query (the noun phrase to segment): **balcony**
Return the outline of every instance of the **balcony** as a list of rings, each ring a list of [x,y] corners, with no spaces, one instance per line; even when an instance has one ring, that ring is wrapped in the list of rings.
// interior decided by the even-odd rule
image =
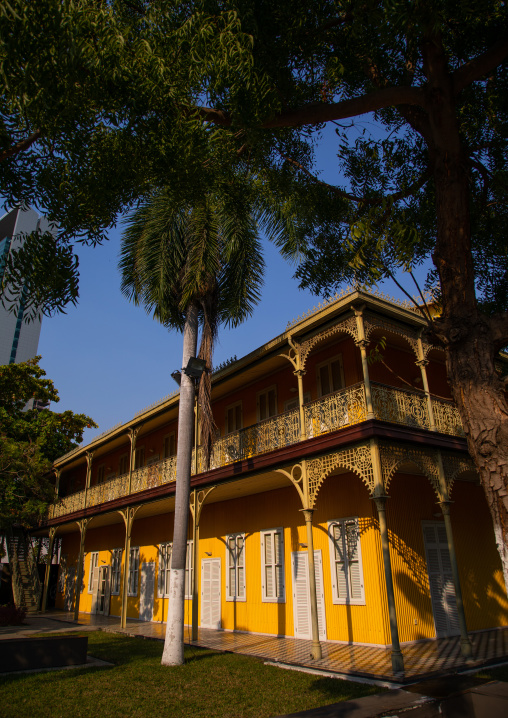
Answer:
[[[220,438],[215,442],[210,460],[210,470],[292,445],[300,441],[300,421],[298,409],[294,409]],[[133,470],[129,489],[129,474],[120,475],[97,485],[62,498],[49,508],[48,519],[56,518],[86,508],[90,508],[132,494],[173,482],[176,478],[176,456]],[[359,383],[304,405],[304,411],[307,439],[313,438],[333,431],[360,423],[368,417],[364,383]],[[430,430],[431,423],[425,393],[410,391],[372,382],[371,386],[373,410],[376,419],[415,428]],[[452,402],[431,397],[436,431],[455,436],[465,436],[458,412]],[[202,451],[198,447],[197,468],[198,473],[203,472]],[[193,450],[191,474],[195,473],[196,464]]]

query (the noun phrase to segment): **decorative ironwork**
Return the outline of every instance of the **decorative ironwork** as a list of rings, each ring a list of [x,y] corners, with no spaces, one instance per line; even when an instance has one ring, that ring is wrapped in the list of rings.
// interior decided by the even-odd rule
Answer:
[[[283,469],[277,469],[275,473],[280,473],[286,476],[293,484],[298,492],[304,508],[304,510],[306,506],[304,488],[304,467],[305,459],[303,464],[296,464],[291,468],[290,472]]]
[[[474,462],[469,456],[450,454],[442,452],[442,460],[446,483],[449,495],[451,494],[454,483],[460,474],[467,472],[476,472],[476,468]]]
[[[176,480],[176,455],[137,469],[132,473],[131,489],[131,493],[135,493],[166,484]]]
[[[293,444],[300,440],[299,409],[293,409],[286,412],[241,430],[229,434],[214,443],[210,465],[214,468],[245,459]]]
[[[287,328],[292,327],[328,307],[343,300],[348,296],[357,293],[364,294],[366,298],[372,298],[373,296],[382,300],[398,306],[404,309],[421,316],[421,313],[417,305],[421,298],[416,296],[415,300],[416,304],[407,300],[399,300],[381,292],[373,288],[369,288],[368,294],[360,287],[345,286],[342,290],[312,309],[288,323]],[[432,294],[425,292],[424,295],[427,299],[432,300]]]
[[[201,490],[192,492],[190,498],[190,510],[196,525],[199,525],[201,511],[206,499],[210,493],[214,491],[218,487],[214,485]]]
[[[432,404],[435,421],[436,430],[440,432],[457,436],[464,436],[465,434],[457,407],[450,402],[436,399],[432,397]]]
[[[379,384],[371,382],[372,396],[372,401],[375,418],[382,420],[414,427],[428,429],[430,428],[426,397],[424,393],[419,393]]]
[[[333,431],[340,428],[359,423],[365,420],[367,414],[364,384],[360,383],[348,387],[339,391],[321,398],[304,406],[304,413],[307,437],[310,438]]]
[[[307,461],[307,473],[309,485],[309,504],[312,509],[314,507],[319,490],[325,479],[336,469],[340,467],[346,468],[358,475],[372,495],[374,490],[374,473],[371,454],[370,444],[360,444],[340,451]]]
[[[392,478],[401,465],[411,462],[418,467],[430,482],[439,500],[442,500],[439,476],[438,456],[436,450],[428,449],[418,449],[407,446],[390,443],[379,443],[379,449],[384,488],[388,491]]]
[[[221,438],[214,443],[209,468],[213,469],[300,442],[300,431],[299,408],[289,411]],[[367,410],[364,383],[358,383],[303,406],[307,438],[311,438],[365,421],[367,417]],[[372,399],[375,418],[408,426],[430,430],[430,424],[426,394],[422,392],[413,392],[372,382]],[[176,456],[133,470],[131,484],[132,494],[176,481]],[[93,507],[129,495],[129,474],[124,474],[87,489],[87,507]],[[450,403],[432,398],[437,431],[462,436],[463,432],[457,409]],[[360,461],[357,447],[334,454],[338,463],[358,473],[371,491],[371,483],[370,453],[367,463]],[[79,491],[60,499],[48,509],[48,518],[52,519],[81,510],[84,505],[85,491]],[[321,465],[313,459],[308,463],[312,468],[311,494],[315,497],[322,482],[321,473],[330,471],[328,463]],[[198,474],[204,471],[202,447],[198,447]],[[435,475],[426,463],[423,471],[430,477]],[[385,466],[384,477],[391,477],[390,470]],[[195,467],[193,449],[192,460],[192,475]],[[455,476],[461,470],[452,467]]]
[[[82,509],[84,504],[85,491],[83,490],[59,499],[56,503],[51,506],[48,515],[49,518],[56,518]]]
[[[121,497],[127,495],[128,491],[128,486],[129,474],[124,474],[117,477],[114,477],[89,488],[87,494],[87,507],[95,506]]]
[[[344,320],[321,332],[300,344],[301,368],[304,369],[308,357],[313,348],[324,340],[337,334],[346,333],[350,335],[355,342],[359,339],[356,318],[353,316]]]

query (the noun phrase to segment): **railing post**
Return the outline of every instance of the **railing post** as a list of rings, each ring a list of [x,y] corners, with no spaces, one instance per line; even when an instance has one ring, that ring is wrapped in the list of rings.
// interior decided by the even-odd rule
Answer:
[[[426,369],[428,362],[424,355],[421,336],[418,336],[418,348],[419,358],[416,362],[416,364],[420,369],[424,391],[426,396],[429,417],[430,431],[436,431],[436,425],[431,396],[430,394]]]
[[[304,515],[306,526],[308,561],[308,572],[311,608],[312,644],[311,656],[315,660],[320,660],[322,657],[322,651],[319,639],[319,628],[317,608],[317,591],[315,573],[314,546],[313,545],[313,531],[312,520],[314,509],[307,508],[301,510]]]
[[[92,451],[87,451],[86,454],[87,467],[85,484],[84,501],[83,508],[85,509],[87,505],[87,501],[88,489],[89,489],[91,480],[92,464],[94,452]]]
[[[298,388],[299,407],[300,427],[300,440],[303,441],[307,439],[307,429],[305,419],[304,403],[303,382],[303,376],[305,375],[305,371],[300,368],[293,373],[297,376]]]
[[[307,439],[307,432],[305,418],[304,404],[303,377],[306,373],[302,365],[301,349],[291,336],[288,336],[288,343],[294,355],[291,355],[291,351],[286,355],[281,355],[288,359],[292,364],[294,368],[294,374],[297,378],[298,388],[299,413],[300,421],[300,440],[303,441]]]
[[[386,501],[388,497],[385,493],[378,445],[375,439],[371,439],[371,454],[377,493],[373,497],[378,513],[382,550],[389,616],[392,649],[391,654],[392,668],[394,673],[399,674],[404,673],[404,661],[400,646],[397,617],[396,612],[393,579],[389,547],[389,540],[386,517]]]
[[[132,494],[131,493],[132,487],[132,476],[134,467],[135,455],[136,439],[141,426],[137,426],[139,427],[129,429],[130,449],[129,471],[128,488],[128,495]]]
[[[49,531],[49,543],[47,559],[47,563],[45,573],[43,593],[41,608],[42,612],[46,611],[48,590],[49,588],[50,573],[51,569],[53,554],[55,537],[56,533],[56,528],[52,527]]]
[[[372,399],[372,393],[368,368],[368,362],[366,349],[369,343],[370,342],[366,339],[363,319],[363,312],[365,305],[353,308],[357,324],[358,339],[355,343],[357,347],[359,347],[361,353],[362,369],[365,391],[365,395],[367,411],[367,419],[373,419],[375,418]]]
[[[120,512],[124,520],[126,530],[124,551],[122,565],[123,563],[122,582],[122,594],[121,617],[121,628],[126,628],[127,613],[128,585],[130,562],[130,551],[132,527],[135,514],[136,514],[138,507],[130,507]]]
[[[74,616],[74,621],[78,623],[81,588],[83,577],[83,570],[84,548],[86,532],[87,526],[89,519],[83,519],[77,522],[80,530],[80,545],[78,557],[78,561],[76,581]]]
[[[62,470],[60,468],[56,468],[54,469],[55,473],[55,496],[54,498],[55,502],[58,501],[59,495],[59,489]]]

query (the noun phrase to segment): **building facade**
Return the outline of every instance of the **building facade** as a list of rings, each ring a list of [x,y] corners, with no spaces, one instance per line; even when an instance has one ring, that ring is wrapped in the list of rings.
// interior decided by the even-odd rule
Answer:
[[[36,319],[28,323],[24,321],[24,308],[22,298],[17,312],[10,311],[8,306],[3,306],[0,302],[0,365],[25,362],[37,355],[37,351],[41,327],[41,318]],[[0,281],[2,279],[9,253],[22,245],[25,236],[37,230],[41,232],[52,231],[52,226],[45,218],[40,216],[32,209],[23,210],[15,207],[0,218]]]
[[[508,601],[487,504],[467,449],[458,413],[451,400],[442,351],[428,344],[423,336],[424,322],[417,311],[379,296],[352,289],[289,325],[286,331],[257,350],[213,373],[212,406],[218,431],[208,470],[203,469],[200,446],[194,450],[187,560],[186,621],[195,637],[200,627],[313,639],[313,656],[319,657],[321,640],[392,647],[393,670],[403,671],[403,644],[441,636],[460,635],[463,653],[468,654],[469,633],[507,624]],[[175,488],[178,398],[178,392],[55,462],[57,497],[41,533],[62,539],[56,606],[68,610],[117,615],[124,625],[126,618],[163,622],[167,616]]]

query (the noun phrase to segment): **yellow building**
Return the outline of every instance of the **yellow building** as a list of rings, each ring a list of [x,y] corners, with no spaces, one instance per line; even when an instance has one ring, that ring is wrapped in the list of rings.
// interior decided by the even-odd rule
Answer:
[[[415,309],[380,296],[350,290],[289,325],[282,334],[250,354],[221,368],[213,374],[212,407],[219,430],[208,471],[202,470],[200,449],[194,454],[187,559],[187,624],[203,627],[314,639],[314,656],[318,656],[321,640],[392,647],[393,669],[402,670],[401,643],[460,634],[463,653],[468,654],[468,632],[506,625],[508,602],[487,505],[467,449],[458,412],[451,401],[442,350],[428,344],[422,334],[425,323]],[[59,608],[153,621],[166,620],[175,488],[178,398],[176,394],[55,461],[58,497],[49,514],[44,531],[62,539],[57,601]],[[386,344],[376,362],[369,361],[369,353],[382,339]]]

